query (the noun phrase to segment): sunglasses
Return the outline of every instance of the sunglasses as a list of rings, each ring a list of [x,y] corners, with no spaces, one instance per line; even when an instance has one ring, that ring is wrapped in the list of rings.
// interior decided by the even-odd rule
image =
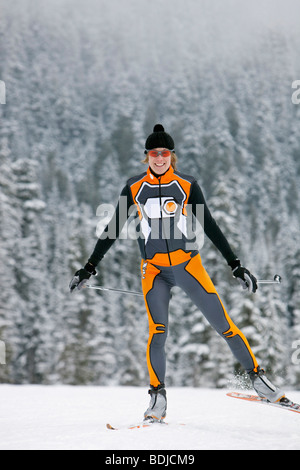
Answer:
[[[158,157],[160,154],[163,157],[167,157],[171,156],[171,151],[167,149],[161,151],[153,150],[149,150],[148,154],[152,157]]]

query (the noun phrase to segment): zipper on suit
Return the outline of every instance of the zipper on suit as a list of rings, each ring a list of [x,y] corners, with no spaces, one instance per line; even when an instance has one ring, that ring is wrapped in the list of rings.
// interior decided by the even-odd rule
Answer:
[[[172,265],[169,248],[167,237],[165,237],[163,220],[162,205],[161,185],[161,177],[162,176],[158,177],[159,185],[159,191],[160,209],[161,218],[162,230],[162,235],[165,239],[167,251],[168,256],[169,260],[170,266]]]

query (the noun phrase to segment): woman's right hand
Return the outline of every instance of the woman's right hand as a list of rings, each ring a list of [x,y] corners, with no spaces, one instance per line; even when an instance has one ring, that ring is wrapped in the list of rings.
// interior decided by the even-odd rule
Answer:
[[[97,273],[94,266],[90,263],[87,263],[86,265],[75,273],[69,285],[70,290],[71,294],[75,289],[81,290],[84,286],[86,282],[91,276],[92,275],[96,275]]]

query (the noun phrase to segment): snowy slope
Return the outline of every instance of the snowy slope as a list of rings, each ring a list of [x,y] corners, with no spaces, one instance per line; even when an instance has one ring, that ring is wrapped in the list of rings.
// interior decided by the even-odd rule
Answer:
[[[262,405],[242,401],[227,397],[224,390],[219,390],[188,388],[168,388],[168,426],[157,426],[143,429],[110,431],[104,426],[108,422],[119,426],[139,422],[148,401],[147,389],[135,387],[109,387],[9,385],[0,385],[0,410],[0,449],[31,449],[110,450],[152,450],[237,449],[300,450],[300,418],[298,414]],[[300,392],[290,392],[289,396],[295,401],[300,401]]]

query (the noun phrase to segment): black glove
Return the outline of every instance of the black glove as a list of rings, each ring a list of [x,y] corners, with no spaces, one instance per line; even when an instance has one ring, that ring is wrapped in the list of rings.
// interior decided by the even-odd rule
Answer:
[[[70,290],[71,294],[73,290],[77,288],[79,290],[83,288],[86,281],[87,280],[92,276],[90,275],[96,275],[97,273],[94,266],[90,263],[88,262],[84,267],[76,272],[69,285]]]
[[[251,292],[255,293],[257,289],[257,280],[245,267],[241,266],[240,260],[237,259],[229,263],[232,269],[233,275],[236,279],[237,278],[244,290],[248,289],[249,292]]]

